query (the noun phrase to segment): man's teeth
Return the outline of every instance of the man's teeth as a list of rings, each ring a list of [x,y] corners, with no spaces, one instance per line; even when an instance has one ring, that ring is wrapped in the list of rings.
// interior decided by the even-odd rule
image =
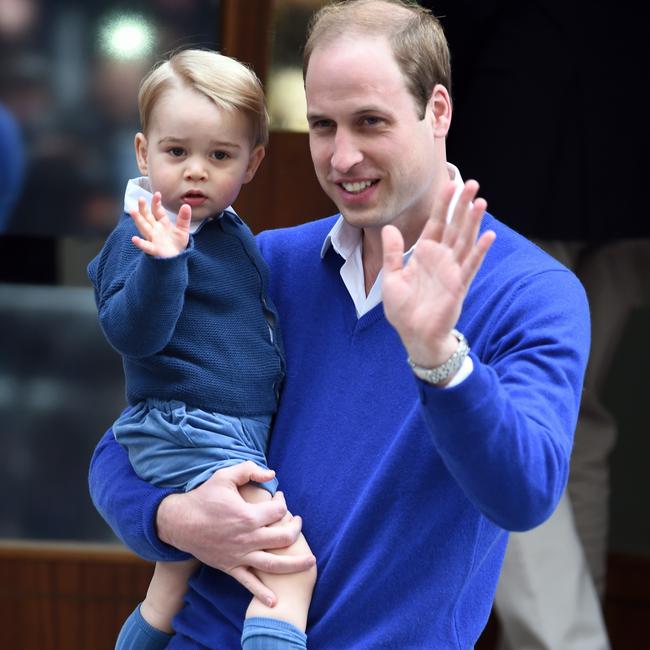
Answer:
[[[352,193],[356,193],[360,192],[364,190],[368,187],[372,185],[372,181],[368,181],[356,182],[343,182],[342,185],[345,190]]]

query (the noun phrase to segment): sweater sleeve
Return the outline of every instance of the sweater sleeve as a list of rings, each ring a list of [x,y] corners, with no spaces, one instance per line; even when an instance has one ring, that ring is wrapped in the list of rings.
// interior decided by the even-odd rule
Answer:
[[[163,349],[171,338],[184,304],[184,295],[188,282],[188,259],[194,244],[192,238],[187,249],[177,256],[169,258],[158,258],[147,255],[135,247],[130,240],[136,229],[125,217],[107,240],[101,252],[89,265],[88,272],[94,287],[101,327],[110,344],[122,355],[139,358],[153,355]]]
[[[91,459],[89,474],[89,489],[92,500],[98,511],[115,533],[131,550],[145,559],[153,561],[172,561],[186,559],[187,555],[162,542],[157,535],[155,523],[157,509],[161,501],[174,490],[158,488],[140,479],[133,470],[126,451],[115,439],[111,429],[102,438],[96,448]]]
[[[483,316],[484,322],[475,326],[490,328],[488,336],[476,336],[487,342],[472,353],[474,369],[470,376],[457,386],[442,390],[418,381],[423,414],[434,443],[449,470],[472,502],[497,525],[509,530],[527,530],[540,524],[553,512],[566,486],[574,430],[576,424],[589,346],[589,312],[584,290],[575,277],[567,272],[541,273],[517,289],[501,313]]]

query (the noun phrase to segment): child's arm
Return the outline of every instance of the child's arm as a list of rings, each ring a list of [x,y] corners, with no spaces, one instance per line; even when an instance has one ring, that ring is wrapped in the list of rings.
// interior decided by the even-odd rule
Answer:
[[[156,257],[164,258],[176,256],[187,248],[189,240],[189,232],[191,220],[191,207],[186,204],[182,205],[178,213],[175,225],[170,221],[162,205],[160,192],[156,192],[153,196],[150,212],[143,197],[138,200],[138,210],[133,210],[129,212],[141,236],[133,236],[131,242],[146,254]]]
[[[188,282],[188,260],[192,247],[189,231],[192,208],[182,205],[175,225],[168,219],[161,204],[160,194],[156,193],[149,210],[145,200],[139,200],[138,210],[130,211],[131,219],[123,219],[104,245],[102,251],[90,264],[88,268],[90,278],[93,283],[101,326],[109,342],[123,355],[138,358],[154,355],[168,344],[182,310]]]

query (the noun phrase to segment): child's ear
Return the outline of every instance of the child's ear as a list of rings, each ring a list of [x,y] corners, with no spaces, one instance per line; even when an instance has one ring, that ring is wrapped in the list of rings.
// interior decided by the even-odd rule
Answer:
[[[254,148],[250,155],[248,164],[244,178],[244,183],[248,183],[253,179],[256,172],[265,155],[265,149],[262,145],[258,145],[258,146]]]
[[[148,175],[147,154],[147,141],[145,135],[139,131],[135,137],[134,143],[136,159],[138,167],[142,175]]]

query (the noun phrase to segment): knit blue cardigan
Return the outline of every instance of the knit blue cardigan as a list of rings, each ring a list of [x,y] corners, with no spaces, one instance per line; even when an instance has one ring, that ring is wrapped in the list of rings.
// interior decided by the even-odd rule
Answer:
[[[230,415],[247,416],[274,413],[284,370],[276,311],[267,296],[268,270],[249,229],[235,213],[225,212],[218,218],[205,221],[191,237],[187,250],[172,258],[157,258],[142,253],[130,240],[138,232],[130,216],[125,213],[96,258],[89,263],[88,272],[94,287],[101,326],[108,340],[123,355],[127,399],[130,404],[153,397],[165,400],[180,400],[191,406]]]
[[[400,338],[385,319],[381,304],[359,319],[339,274],[342,261],[332,249],[320,258],[321,245],[334,220],[330,218],[294,228],[265,232],[257,238],[271,271],[270,292],[282,320],[288,371],[270,442],[268,465],[276,470],[291,511],[304,517],[303,531],[318,559],[319,573],[307,624],[311,650],[341,650],[381,648],[453,650],[472,648],[489,616],[509,531],[533,528],[550,515],[564,490],[589,345],[588,308],[584,291],[574,275],[526,240],[487,214],[482,227],[496,230],[497,238],[470,289],[458,325],[472,346],[473,373],[459,385],[442,390],[417,380],[408,368]],[[183,556],[158,540],[154,525],[156,506],[169,491],[153,488],[135,477],[125,454],[108,432],[98,446],[91,464],[90,487],[95,504],[120,537],[139,554],[152,559],[176,559]],[[241,623],[250,595],[226,575],[205,566],[192,579],[184,610],[176,617],[173,647],[238,648]]]

